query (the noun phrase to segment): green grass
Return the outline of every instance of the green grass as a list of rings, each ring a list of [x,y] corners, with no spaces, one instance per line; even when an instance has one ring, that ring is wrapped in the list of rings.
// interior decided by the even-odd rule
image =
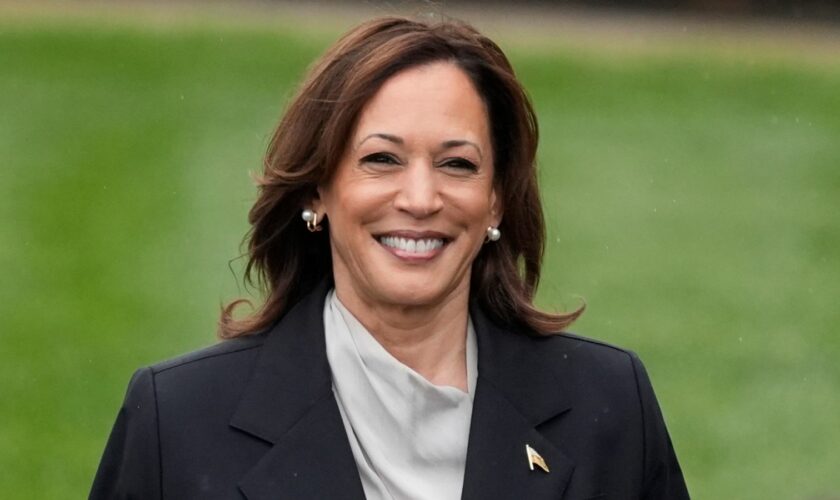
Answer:
[[[813,65],[767,57],[749,58],[704,51],[619,56],[601,47],[582,53],[560,46],[537,51],[514,47],[509,50],[542,118],[541,173],[550,237],[539,303],[552,307],[572,307],[584,296],[589,309],[574,331],[636,349],[652,375],[692,493],[698,499],[799,499],[840,497],[840,362],[840,303],[840,64]],[[138,367],[212,342],[219,303],[240,293],[239,244],[254,191],[248,172],[258,170],[267,139],[296,80],[331,38],[281,29],[189,25],[159,29],[138,23],[42,22],[0,21],[0,454],[0,476],[5,498],[77,498],[85,496],[131,371]]]

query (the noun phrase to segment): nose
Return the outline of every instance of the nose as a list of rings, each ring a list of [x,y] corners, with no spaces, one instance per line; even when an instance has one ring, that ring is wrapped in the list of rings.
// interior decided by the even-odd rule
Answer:
[[[394,203],[397,209],[416,218],[426,218],[440,211],[443,207],[443,201],[441,197],[439,181],[437,177],[434,165],[427,161],[415,161],[408,165],[401,175],[399,189]]]

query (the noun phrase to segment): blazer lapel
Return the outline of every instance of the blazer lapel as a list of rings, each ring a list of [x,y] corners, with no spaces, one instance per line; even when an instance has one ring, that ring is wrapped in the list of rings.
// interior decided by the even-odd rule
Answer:
[[[534,355],[540,340],[498,328],[485,317],[478,307],[473,307],[471,313],[477,333],[479,357],[479,375],[474,400],[462,499],[467,500],[499,498],[561,499],[575,466],[559,447],[547,439],[538,430],[539,424],[560,416],[570,408],[563,389],[563,383],[555,377],[550,361]],[[544,460],[549,469],[548,474],[537,467],[530,471],[525,445],[534,449]]]
[[[330,369],[326,357],[323,324],[323,306],[329,284],[325,282],[290,310],[268,335],[242,399],[231,421],[232,426],[274,445],[239,483],[240,489],[249,500],[287,498],[331,498],[364,499],[363,488],[332,390]]]
[[[248,500],[263,500],[281,498],[325,498],[364,499],[364,491],[333,393],[323,334],[323,306],[329,283],[323,283],[284,316],[268,335],[249,383],[230,423],[233,427],[274,445],[238,483]],[[534,355],[539,340],[499,328],[489,321],[476,306],[470,311],[478,334],[479,374],[474,400],[462,499],[501,498],[561,499],[575,466],[558,446],[544,437],[538,430],[539,425],[562,414],[569,409],[562,380],[556,378],[550,361]],[[550,472],[529,469],[525,445],[535,449],[545,461]]]

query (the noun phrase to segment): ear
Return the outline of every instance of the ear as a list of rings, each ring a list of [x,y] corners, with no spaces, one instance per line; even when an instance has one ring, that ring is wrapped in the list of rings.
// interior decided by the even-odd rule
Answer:
[[[307,204],[302,208],[309,208],[317,213],[320,221],[326,214],[326,208],[323,199],[324,189],[322,186],[318,186],[313,196]]]
[[[498,227],[501,222],[503,214],[503,204],[499,188],[495,186],[491,190],[490,207],[490,219],[492,227]]]

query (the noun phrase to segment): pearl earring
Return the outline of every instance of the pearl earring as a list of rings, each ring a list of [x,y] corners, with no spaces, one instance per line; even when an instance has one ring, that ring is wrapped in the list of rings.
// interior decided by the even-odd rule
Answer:
[[[318,225],[318,213],[310,209],[304,209],[301,215],[302,219],[306,222],[307,228],[310,232],[314,232],[321,231],[322,227]]]
[[[499,240],[501,236],[501,232],[497,227],[489,226],[486,231],[486,241],[494,241],[494,242]]]

